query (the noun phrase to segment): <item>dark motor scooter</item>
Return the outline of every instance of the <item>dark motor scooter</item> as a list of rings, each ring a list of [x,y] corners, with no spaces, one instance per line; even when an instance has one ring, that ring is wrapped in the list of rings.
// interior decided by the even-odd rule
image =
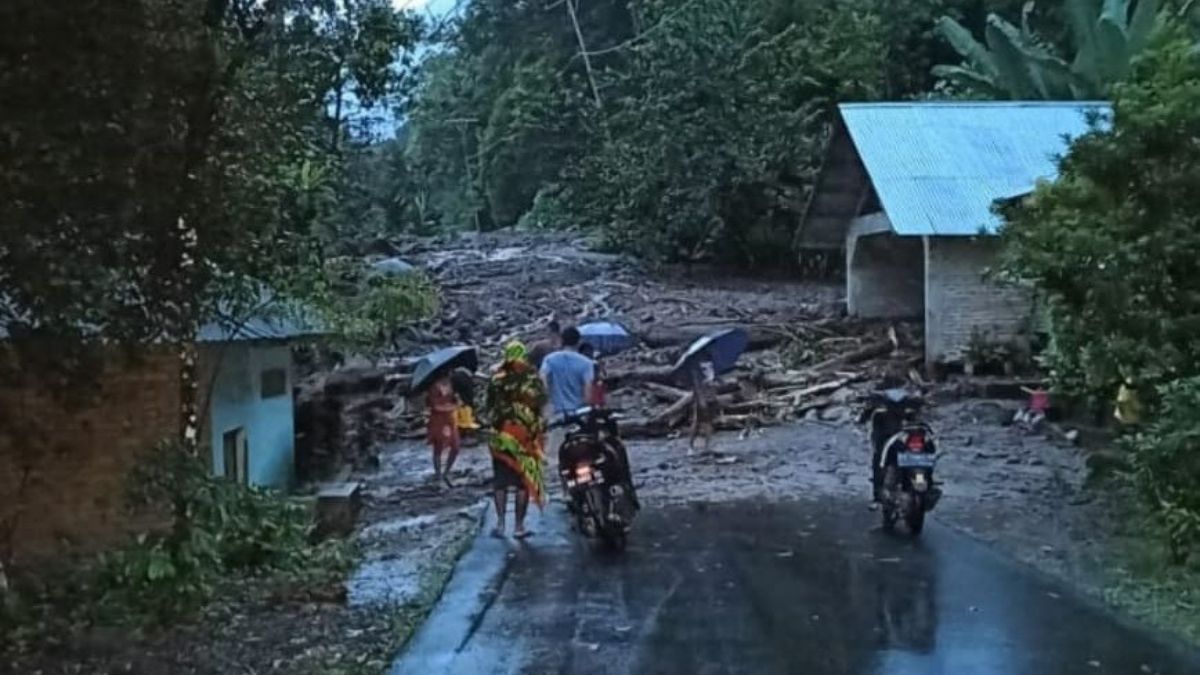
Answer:
[[[937,446],[932,428],[919,418],[925,403],[920,396],[903,388],[872,392],[865,397],[860,422],[870,420],[872,451],[872,481],[881,510],[884,530],[891,531],[902,516],[912,535],[919,535],[923,529],[925,514],[935,507],[942,493],[933,477],[937,459]]]
[[[574,516],[574,528],[589,538],[598,538],[612,549],[621,550],[625,547],[627,534],[639,507],[629,476],[628,457],[618,435],[616,412],[601,408],[585,407],[555,423],[566,426],[568,430],[565,441],[559,451],[559,470],[570,513]]]

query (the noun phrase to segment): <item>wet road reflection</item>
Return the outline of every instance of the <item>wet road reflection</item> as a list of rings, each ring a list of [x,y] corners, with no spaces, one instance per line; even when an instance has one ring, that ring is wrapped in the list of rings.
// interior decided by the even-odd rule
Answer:
[[[1021,675],[1200,673],[1198,657],[1130,628],[954,532],[934,525],[920,541],[873,531],[875,519],[858,504],[821,503],[765,504],[753,503],[647,511],[625,555],[604,555],[567,535],[561,515],[549,509],[535,540],[525,546],[483,538],[465,559],[444,600],[392,672],[397,673],[731,673]],[[508,553],[508,565],[495,564]]]

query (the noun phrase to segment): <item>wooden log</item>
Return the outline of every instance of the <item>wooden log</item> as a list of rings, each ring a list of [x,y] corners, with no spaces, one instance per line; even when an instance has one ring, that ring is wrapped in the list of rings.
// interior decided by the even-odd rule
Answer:
[[[680,422],[686,417],[694,397],[692,393],[687,393],[677,401],[663,411],[651,418],[651,422],[657,424],[663,424],[669,427],[674,426]]]
[[[618,429],[621,437],[625,439],[640,438],[659,438],[664,437],[670,434],[670,428],[664,425],[654,423],[650,418],[641,418],[639,419],[630,419],[620,420],[618,424]]]
[[[621,388],[650,382],[670,386],[677,384],[670,367],[639,367],[623,369],[613,369],[608,372],[608,379],[611,389],[615,390]]]
[[[889,355],[896,349],[896,342],[890,339],[868,344],[854,351],[831,358],[807,368],[805,372],[816,374],[826,371],[860,363],[871,359]]]
[[[676,401],[689,393],[685,390],[651,381],[640,384],[643,388],[653,393],[660,398],[664,398],[672,402]]]
[[[830,394],[846,386],[858,378],[843,378],[808,387],[791,393],[789,397],[794,405],[798,405],[804,399],[809,397]]]
[[[683,346],[720,329],[720,325],[684,324],[667,326],[654,326],[643,332],[640,337],[645,344],[653,348]],[[726,326],[730,328],[739,327],[747,331],[749,338],[748,350],[753,351],[771,348],[785,342],[786,336],[773,326],[736,324],[732,322]]]

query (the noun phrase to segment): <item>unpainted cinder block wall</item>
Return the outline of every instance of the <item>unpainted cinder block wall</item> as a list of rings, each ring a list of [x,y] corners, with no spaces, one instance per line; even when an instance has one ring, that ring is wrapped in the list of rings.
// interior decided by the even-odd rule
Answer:
[[[924,249],[921,237],[901,237],[887,233],[859,236],[849,236],[847,242],[847,310],[849,314],[866,318],[921,318],[924,306]]]
[[[162,440],[177,437],[179,425],[179,367],[177,357],[165,348],[131,362],[117,356],[109,359],[95,391],[89,391],[80,405],[66,405],[44,388],[35,384],[22,386],[0,384],[0,535],[7,523],[16,523],[11,538],[11,551],[0,550],[0,556],[13,555],[16,562],[58,553],[95,551],[116,544],[125,534],[160,518],[134,518],[126,510],[127,476],[144,452],[151,450]],[[36,383],[36,377],[23,378]]]
[[[990,342],[1014,343],[1021,349],[1028,349],[1030,319],[1032,312],[1032,294],[1026,289],[994,280],[987,272],[998,264],[999,242],[996,237],[928,237],[926,241],[926,273],[925,318],[926,359],[928,363],[960,363],[974,334],[978,333]]]

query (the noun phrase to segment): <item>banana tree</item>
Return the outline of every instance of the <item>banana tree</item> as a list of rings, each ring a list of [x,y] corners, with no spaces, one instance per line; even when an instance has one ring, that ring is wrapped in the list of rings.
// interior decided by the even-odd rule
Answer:
[[[935,75],[959,88],[988,98],[1015,99],[1077,100],[1105,98],[1111,85],[1125,77],[1134,58],[1146,46],[1162,20],[1159,0],[1065,0],[1075,54],[1070,62],[1059,56],[1031,30],[1028,19],[1033,9],[1033,1],[1025,4],[1020,29],[994,14],[988,16],[983,44],[955,20],[944,16],[938,23],[937,30],[963,58],[963,64],[955,66],[944,65],[933,68]]]

